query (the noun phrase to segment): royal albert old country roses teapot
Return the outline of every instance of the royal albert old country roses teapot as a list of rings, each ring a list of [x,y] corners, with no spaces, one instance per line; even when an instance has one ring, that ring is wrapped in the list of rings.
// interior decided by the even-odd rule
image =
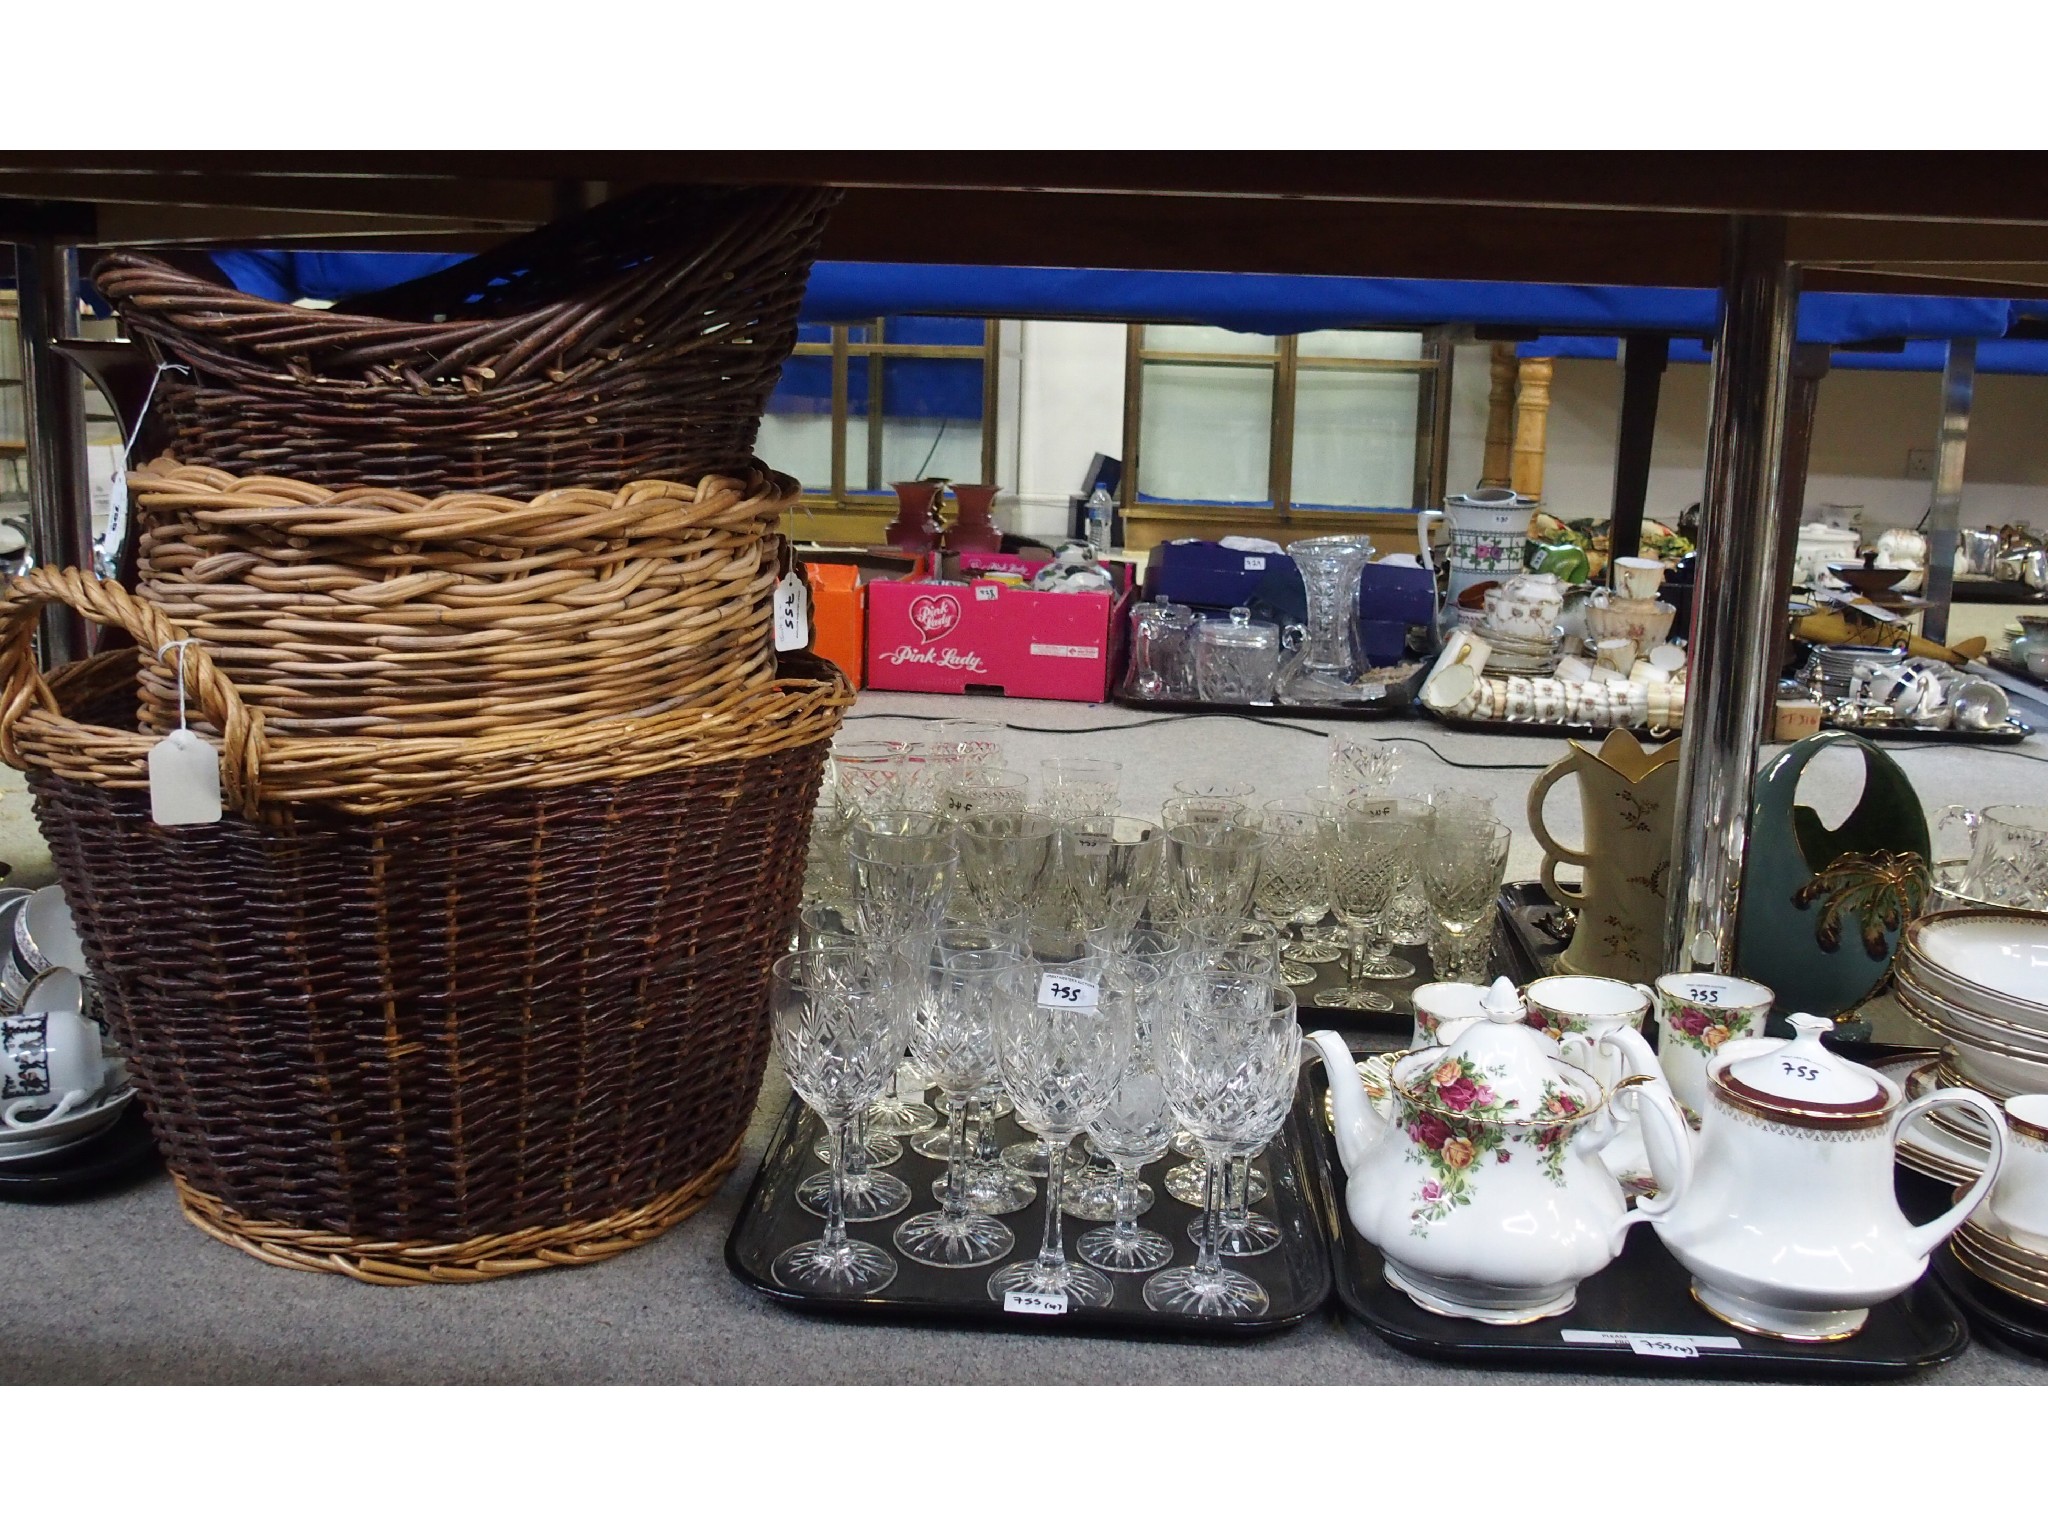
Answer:
[[[1496,1324],[1527,1323],[1571,1309],[1578,1283],[1618,1257],[1628,1226],[1661,1218],[1685,1193],[1692,1171],[1683,1122],[1670,1096],[1646,1080],[1626,1078],[1609,1094],[1591,1074],[1563,1060],[1553,1040],[1524,1022],[1525,1011],[1511,984],[1501,979],[1489,990],[1483,1019],[1448,1021],[1439,1030],[1440,1045],[1391,1057],[1390,1090],[1370,1102],[1341,1036],[1325,1030],[1308,1037],[1325,1059],[1350,1221],[1382,1254],[1384,1278],[1429,1311]],[[1598,1154],[1616,1130],[1612,1100],[1628,1100],[1643,1123],[1660,1194],[1630,1211],[1622,1188]]]
[[[1862,1329],[1870,1307],[1904,1291],[1922,1275],[1931,1252],[1967,1218],[1993,1186],[2006,1150],[2006,1123],[1993,1102],[1970,1089],[1944,1087],[1902,1106],[1902,1091],[1879,1073],[1830,1053],[1820,1042],[1831,1021],[1812,1014],[1793,1013],[1794,1041],[1762,1038],[1735,1040],[1718,1049],[1707,1070],[1708,1091],[1692,1182],[1659,1225],[1659,1236],[1692,1277],[1693,1296],[1711,1313],[1737,1328],[1776,1338],[1807,1341],[1842,1339]],[[1987,1169],[1944,1215],[1917,1227],[1900,1212],[1893,1190],[1894,1144],[1912,1116],[1943,1108],[1964,1110],[1984,1122],[1990,1140]]]

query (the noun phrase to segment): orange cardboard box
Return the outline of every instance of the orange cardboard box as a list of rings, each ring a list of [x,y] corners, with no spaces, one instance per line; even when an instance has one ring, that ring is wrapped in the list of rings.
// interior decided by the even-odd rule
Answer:
[[[864,683],[865,623],[860,571],[852,565],[807,562],[804,567],[812,599],[812,650],[838,665],[857,689]]]

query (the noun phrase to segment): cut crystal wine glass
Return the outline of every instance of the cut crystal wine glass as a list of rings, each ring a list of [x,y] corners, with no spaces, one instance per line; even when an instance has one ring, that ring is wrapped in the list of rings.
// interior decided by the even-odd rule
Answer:
[[[793,1088],[845,1148],[853,1117],[880,1092],[902,1058],[909,1026],[905,967],[894,951],[870,945],[856,961],[823,950],[797,951],[778,958],[771,969],[770,1008],[776,1048]],[[843,1207],[844,1155],[834,1161],[824,1235],[792,1246],[777,1257],[770,1270],[778,1283],[820,1295],[872,1295],[895,1279],[897,1264],[883,1248],[850,1237]]]
[[[1155,1042],[1155,1053],[1168,1102],[1177,1120],[1200,1139],[1208,1164],[1203,1222],[1194,1264],[1153,1274],[1144,1287],[1145,1303],[1155,1310],[1210,1316],[1260,1317],[1271,1305],[1265,1289],[1248,1276],[1222,1266],[1218,1226],[1222,1167],[1231,1155],[1249,1155],[1276,1135],[1293,1099],[1302,1045],[1291,990],[1262,980],[1205,973],[1199,985],[1191,985]]]
[[[1082,957],[1028,964],[1029,1003],[1005,1010],[996,1021],[1002,1079],[1020,1124],[1040,1137],[1047,1150],[1046,1214],[1040,1250],[1035,1260],[1010,1264],[989,1278],[989,1294],[999,1302],[1012,1295],[1060,1296],[1067,1306],[1106,1306],[1113,1290],[1103,1274],[1067,1261],[1061,1231],[1061,1186],[1067,1152],[1075,1136],[1106,1107],[1117,1088],[1134,1043],[1135,1005],[1131,980],[1122,966]]]
[[[1412,874],[1424,830],[1423,811],[1417,802],[1363,797],[1351,799],[1321,826],[1333,909],[1352,932],[1349,985],[1316,993],[1316,1006],[1390,1013],[1397,1006],[1392,998],[1364,984],[1365,978],[1396,979],[1414,975],[1413,965],[1394,957],[1378,926],[1390,900]]]

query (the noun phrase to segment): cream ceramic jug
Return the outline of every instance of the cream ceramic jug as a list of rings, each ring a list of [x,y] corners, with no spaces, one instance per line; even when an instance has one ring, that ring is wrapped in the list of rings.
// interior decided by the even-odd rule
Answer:
[[[1578,913],[1572,941],[1555,963],[1557,971],[1648,983],[1660,974],[1679,747],[1677,740],[1647,752],[1627,730],[1616,729],[1595,752],[1574,741],[1565,757],[1540,774],[1530,790],[1526,810],[1531,831],[1545,851],[1540,880],[1552,899]],[[1553,785],[1568,774],[1577,776],[1585,830],[1584,849],[1565,847],[1545,826],[1542,807]],[[1578,866],[1583,871],[1577,893],[1563,889],[1554,877],[1560,863]]]

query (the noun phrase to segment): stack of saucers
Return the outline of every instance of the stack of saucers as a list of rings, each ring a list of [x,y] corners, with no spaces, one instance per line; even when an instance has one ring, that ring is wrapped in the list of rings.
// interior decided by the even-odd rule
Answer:
[[[1550,676],[1554,673],[1559,653],[1559,634],[1554,630],[1541,640],[1502,635],[1481,624],[1474,632],[1491,647],[1482,671],[1489,675],[1524,676]]]
[[[1949,1082],[1978,1089],[1995,1099],[2048,1091],[2048,914],[2002,909],[1995,911],[1950,910],[1923,917],[1911,925],[1901,945],[1893,972],[1897,999],[1914,1018],[1945,1041],[1943,1077]]]
[[[1987,1200],[1954,1232],[1950,1244],[1954,1256],[1966,1269],[1997,1289],[2039,1307],[2048,1308],[2048,1253],[2020,1240],[1990,1208]]]

